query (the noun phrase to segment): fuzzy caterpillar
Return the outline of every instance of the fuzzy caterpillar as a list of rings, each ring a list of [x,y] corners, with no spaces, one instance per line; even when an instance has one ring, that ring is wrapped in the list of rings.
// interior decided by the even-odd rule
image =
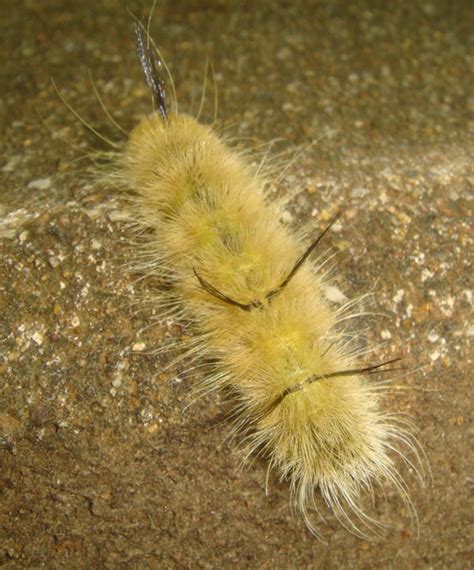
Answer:
[[[134,128],[108,175],[109,182],[132,193],[131,206],[136,224],[147,233],[148,272],[167,283],[156,302],[174,315],[191,323],[196,336],[189,352],[212,362],[213,370],[202,383],[203,391],[226,390],[235,398],[236,429],[243,434],[252,452],[264,452],[280,477],[289,480],[292,495],[311,532],[318,533],[311,515],[317,489],[342,523],[360,535],[377,524],[364,511],[360,503],[363,493],[372,494],[374,484],[390,483],[412,509],[405,482],[398,473],[391,453],[396,452],[410,465],[414,465],[398,450],[401,443],[419,460],[418,443],[400,418],[380,410],[380,389],[366,377],[383,365],[362,366],[338,325],[338,315],[331,310],[324,295],[324,281],[309,257],[325,232],[305,248],[302,239],[281,223],[278,207],[267,198],[262,182],[251,167],[209,128],[188,115],[167,112],[160,63],[142,27],[136,25],[137,47],[142,67],[157,109]]]

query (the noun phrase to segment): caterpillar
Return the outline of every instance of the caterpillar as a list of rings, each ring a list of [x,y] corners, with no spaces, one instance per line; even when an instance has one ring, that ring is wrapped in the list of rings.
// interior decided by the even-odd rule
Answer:
[[[295,232],[282,223],[278,205],[259,173],[212,129],[191,116],[168,110],[163,76],[163,60],[142,24],[134,25],[139,60],[153,99],[154,112],[141,120],[118,151],[105,177],[107,183],[128,193],[130,215],[146,241],[138,253],[142,271],[161,281],[162,288],[152,298],[162,314],[190,324],[194,334],[182,353],[199,360],[207,372],[200,385],[201,392],[223,391],[233,401],[233,428],[249,448],[249,455],[262,454],[268,459],[269,468],[289,483],[291,496],[311,532],[319,536],[314,515],[318,493],[344,526],[362,536],[380,525],[362,507],[363,495],[373,495],[375,485],[392,485],[414,514],[407,484],[397,470],[395,454],[422,477],[422,452],[409,421],[383,410],[381,399],[383,387],[373,380],[376,373],[392,370],[397,359],[375,364],[365,364],[352,336],[341,323],[348,316],[333,310],[325,296],[326,279],[312,255],[340,215],[336,215],[321,233],[308,240],[308,232]]]

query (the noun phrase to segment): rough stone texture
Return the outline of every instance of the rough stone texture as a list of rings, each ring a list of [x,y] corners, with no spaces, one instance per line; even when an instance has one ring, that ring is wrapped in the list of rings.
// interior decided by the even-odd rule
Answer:
[[[225,439],[227,404],[210,397],[186,408],[199,374],[183,380],[184,364],[163,370],[171,355],[153,355],[152,349],[185,333],[175,323],[163,322],[151,328],[153,308],[130,305],[130,294],[139,287],[123,268],[132,254],[126,246],[131,238],[120,217],[120,198],[90,185],[90,160],[78,160],[92,149],[106,146],[85,130],[58,100],[50,84],[51,75],[72,106],[108,137],[121,138],[95,100],[88,74],[89,68],[108,108],[127,131],[149,108],[149,98],[136,61],[125,2],[2,1],[3,72],[1,76],[2,182],[0,193],[0,566],[13,568],[468,568],[472,553],[472,481],[469,465],[472,400],[470,334],[472,236],[469,232],[473,145],[472,46],[473,12],[471,1],[381,2],[282,1],[240,2],[189,0],[158,1],[151,29],[171,67],[182,108],[198,111],[206,55],[213,62],[219,96],[219,116],[249,148],[278,137],[274,152],[304,150],[286,169],[279,183],[282,190],[298,190],[286,216],[296,224],[313,219],[316,230],[341,205],[345,214],[326,243],[344,252],[336,260],[339,288],[349,297],[374,290],[368,310],[386,315],[368,317],[362,322],[377,360],[402,355],[407,373],[395,379],[402,388],[386,399],[385,406],[411,414],[432,467],[433,483],[423,490],[405,469],[419,515],[419,535],[410,527],[406,511],[391,492],[371,511],[392,526],[381,540],[361,540],[346,532],[330,514],[320,526],[328,544],[317,542],[288,506],[288,486],[271,476],[265,497],[266,463],[259,459],[247,470],[237,469],[244,452]],[[212,87],[201,117],[208,122],[214,117]],[[148,12],[148,2],[130,5],[137,13]]]

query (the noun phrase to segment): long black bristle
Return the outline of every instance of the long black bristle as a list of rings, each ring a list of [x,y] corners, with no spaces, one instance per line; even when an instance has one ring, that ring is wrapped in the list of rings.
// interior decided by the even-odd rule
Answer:
[[[135,22],[134,29],[137,52],[146,81],[152,92],[155,105],[164,120],[168,118],[165,101],[166,97],[163,80],[160,71],[162,64],[155,52],[150,49],[146,33],[143,27]]]

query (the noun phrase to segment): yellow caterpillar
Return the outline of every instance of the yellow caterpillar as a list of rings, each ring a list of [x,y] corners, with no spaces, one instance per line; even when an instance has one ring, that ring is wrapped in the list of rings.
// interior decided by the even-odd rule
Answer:
[[[166,283],[156,303],[192,325],[195,335],[188,352],[212,364],[212,371],[203,381],[204,390],[225,390],[235,401],[236,426],[253,452],[263,452],[269,459],[270,467],[290,482],[291,493],[312,532],[317,533],[312,514],[317,489],[338,518],[353,531],[362,535],[375,523],[361,508],[361,495],[372,492],[374,484],[392,484],[412,509],[406,486],[396,469],[392,454],[397,452],[408,464],[413,465],[399,449],[404,445],[419,465],[419,447],[406,422],[380,409],[380,387],[367,377],[388,363],[364,366],[338,322],[341,315],[332,311],[324,295],[324,282],[310,256],[331,224],[309,245],[280,222],[278,206],[267,196],[261,179],[237,152],[225,145],[212,129],[183,114],[174,114],[167,111],[159,58],[142,26],[135,26],[139,58],[154,99],[155,111],[134,128],[110,175],[110,181],[132,193],[131,206],[135,222],[147,232],[147,271]]]

